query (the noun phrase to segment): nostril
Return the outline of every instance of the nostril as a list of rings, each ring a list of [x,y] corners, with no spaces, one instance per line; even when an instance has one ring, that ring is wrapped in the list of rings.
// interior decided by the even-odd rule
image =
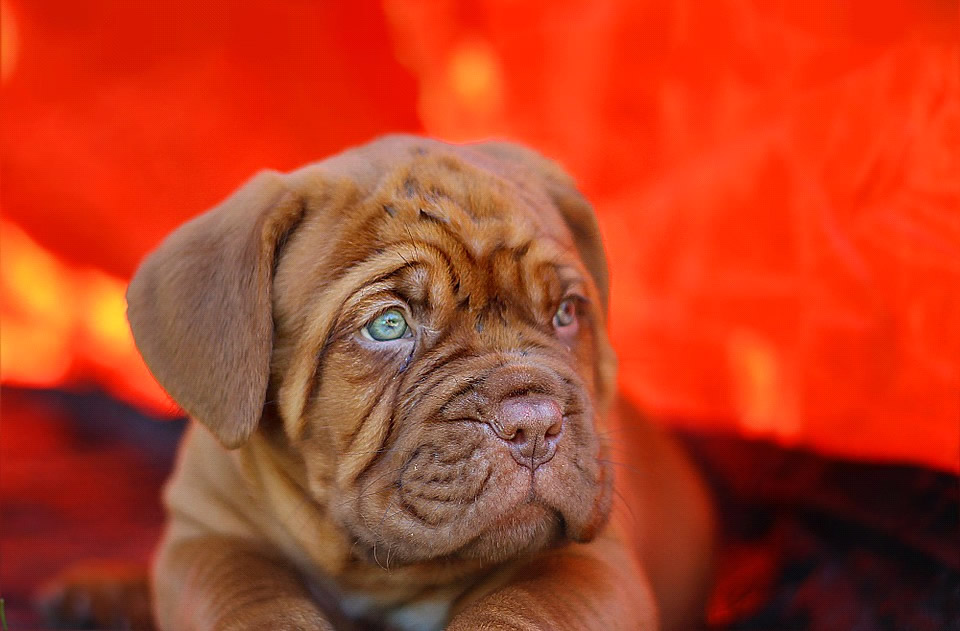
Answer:
[[[518,444],[523,444],[526,440],[526,434],[522,428],[516,430],[514,434],[508,440],[513,443]]]
[[[562,430],[563,424],[563,420],[561,418],[548,427],[546,433],[547,438],[554,437],[560,434]]]
[[[517,440],[517,437],[520,432],[519,428],[508,428],[497,422],[492,422],[491,426],[496,435],[503,440],[507,442],[513,442]]]

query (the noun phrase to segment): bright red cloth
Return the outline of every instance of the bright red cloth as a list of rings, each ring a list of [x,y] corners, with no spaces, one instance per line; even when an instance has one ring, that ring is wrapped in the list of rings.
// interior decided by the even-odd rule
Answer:
[[[142,3],[11,3],[17,51],[4,83],[3,212],[58,255],[127,277],[143,252],[175,225],[221,198],[259,167],[291,168],[382,132],[419,130],[455,140],[501,135],[528,143],[564,162],[596,204],[609,248],[613,278],[612,330],[626,390],[652,410],[692,425],[741,431],[857,458],[907,460],[960,471],[960,51],[956,2],[815,1],[806,3],[657,1],[406,2],[230,3],[233,7],[174,0],[146,9]]]

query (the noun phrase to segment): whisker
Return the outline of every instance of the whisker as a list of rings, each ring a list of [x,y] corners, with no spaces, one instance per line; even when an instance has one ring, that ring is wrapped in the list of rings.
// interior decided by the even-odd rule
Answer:
[[[639,522],[635,513],[632,505],[622,493],[615,486],[613,490],[615,495],[623,504],[626,508],[629,513],[631,520],[634,524],[638,524]]]
[[[648,476],[649,472],[626,463],[608,459],[598,458],[597,461],[599,462],[621,467],[631,472],[640,476]]]

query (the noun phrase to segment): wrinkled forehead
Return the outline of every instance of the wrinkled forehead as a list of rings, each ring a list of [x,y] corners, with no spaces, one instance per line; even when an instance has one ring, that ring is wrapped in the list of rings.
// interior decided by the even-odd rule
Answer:
[[[347,155],[334,165],[322,163],[314,170],[294,174],[310,208],[285,257],[297,260],[299,269],[312,268],[311,276],[322,282],[339,277],[372,257],[394,249],[402,257],[404,245],[434,250],[441,259],[450,257],[471,262],[478,273],[494,274],[515,263],[536,259],[570,276],[574,274],[572,256],[576,251],[570,231],[538,182],[517,173],[509,173],[501,163],[458,147],[427,148],[408,146],[391,150],[388,155]]]
[[[359,148],[319,164],[317,170],[338,180],[352,183],[361,202],[352,211],[346,208],[328,219],[335,221],[348,221],[366,213],[376,214],[378,207],[389,214],[415,205],[423,218],[444,221],[467,228],[467,220],[491,232],[500,233],[499,223],[569,241],[569,235],[561,217],[536,177],[471,148],[441,144],[422,139],[412,142],[386,140]]]
[[[467,258],[480,258],[496,249],[523,250],[536,240],[553,242],[562,247],[572,245],[572,240],[558,212],[535,183],[507,178],[503,174],[449,154],[430,154],[410,160],[389,173],[372,196],[364,212],[379,226],[379,236],[383,239],[394,239],[419,233],[439,231],[464,248]],[[385,221],[377,221],[379,211],[390,217]]]

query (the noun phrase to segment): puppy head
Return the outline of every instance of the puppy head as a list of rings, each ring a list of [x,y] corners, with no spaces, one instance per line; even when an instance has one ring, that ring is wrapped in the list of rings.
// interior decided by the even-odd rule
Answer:
[[[256,430],[268,398],[275,403],[287,448],[303,469],[308,490],[362,551],[389,550],[393,562],[410,563],[440,559],[502,560],[565,540],[588,541],[607,520],[612,478],[605,456],[602,417],[613,391],[614,363],[604,328],[608,274],[593,212],[559,168],[531,151],[503,143],[457,147],[417,138],[392,136],[287,175],[262,173],[222,205],[182,227],[144,261],[128,291],[129,317],[140,352],[160,382],[191,416],[207,426],[229,448],[241,446]]]

